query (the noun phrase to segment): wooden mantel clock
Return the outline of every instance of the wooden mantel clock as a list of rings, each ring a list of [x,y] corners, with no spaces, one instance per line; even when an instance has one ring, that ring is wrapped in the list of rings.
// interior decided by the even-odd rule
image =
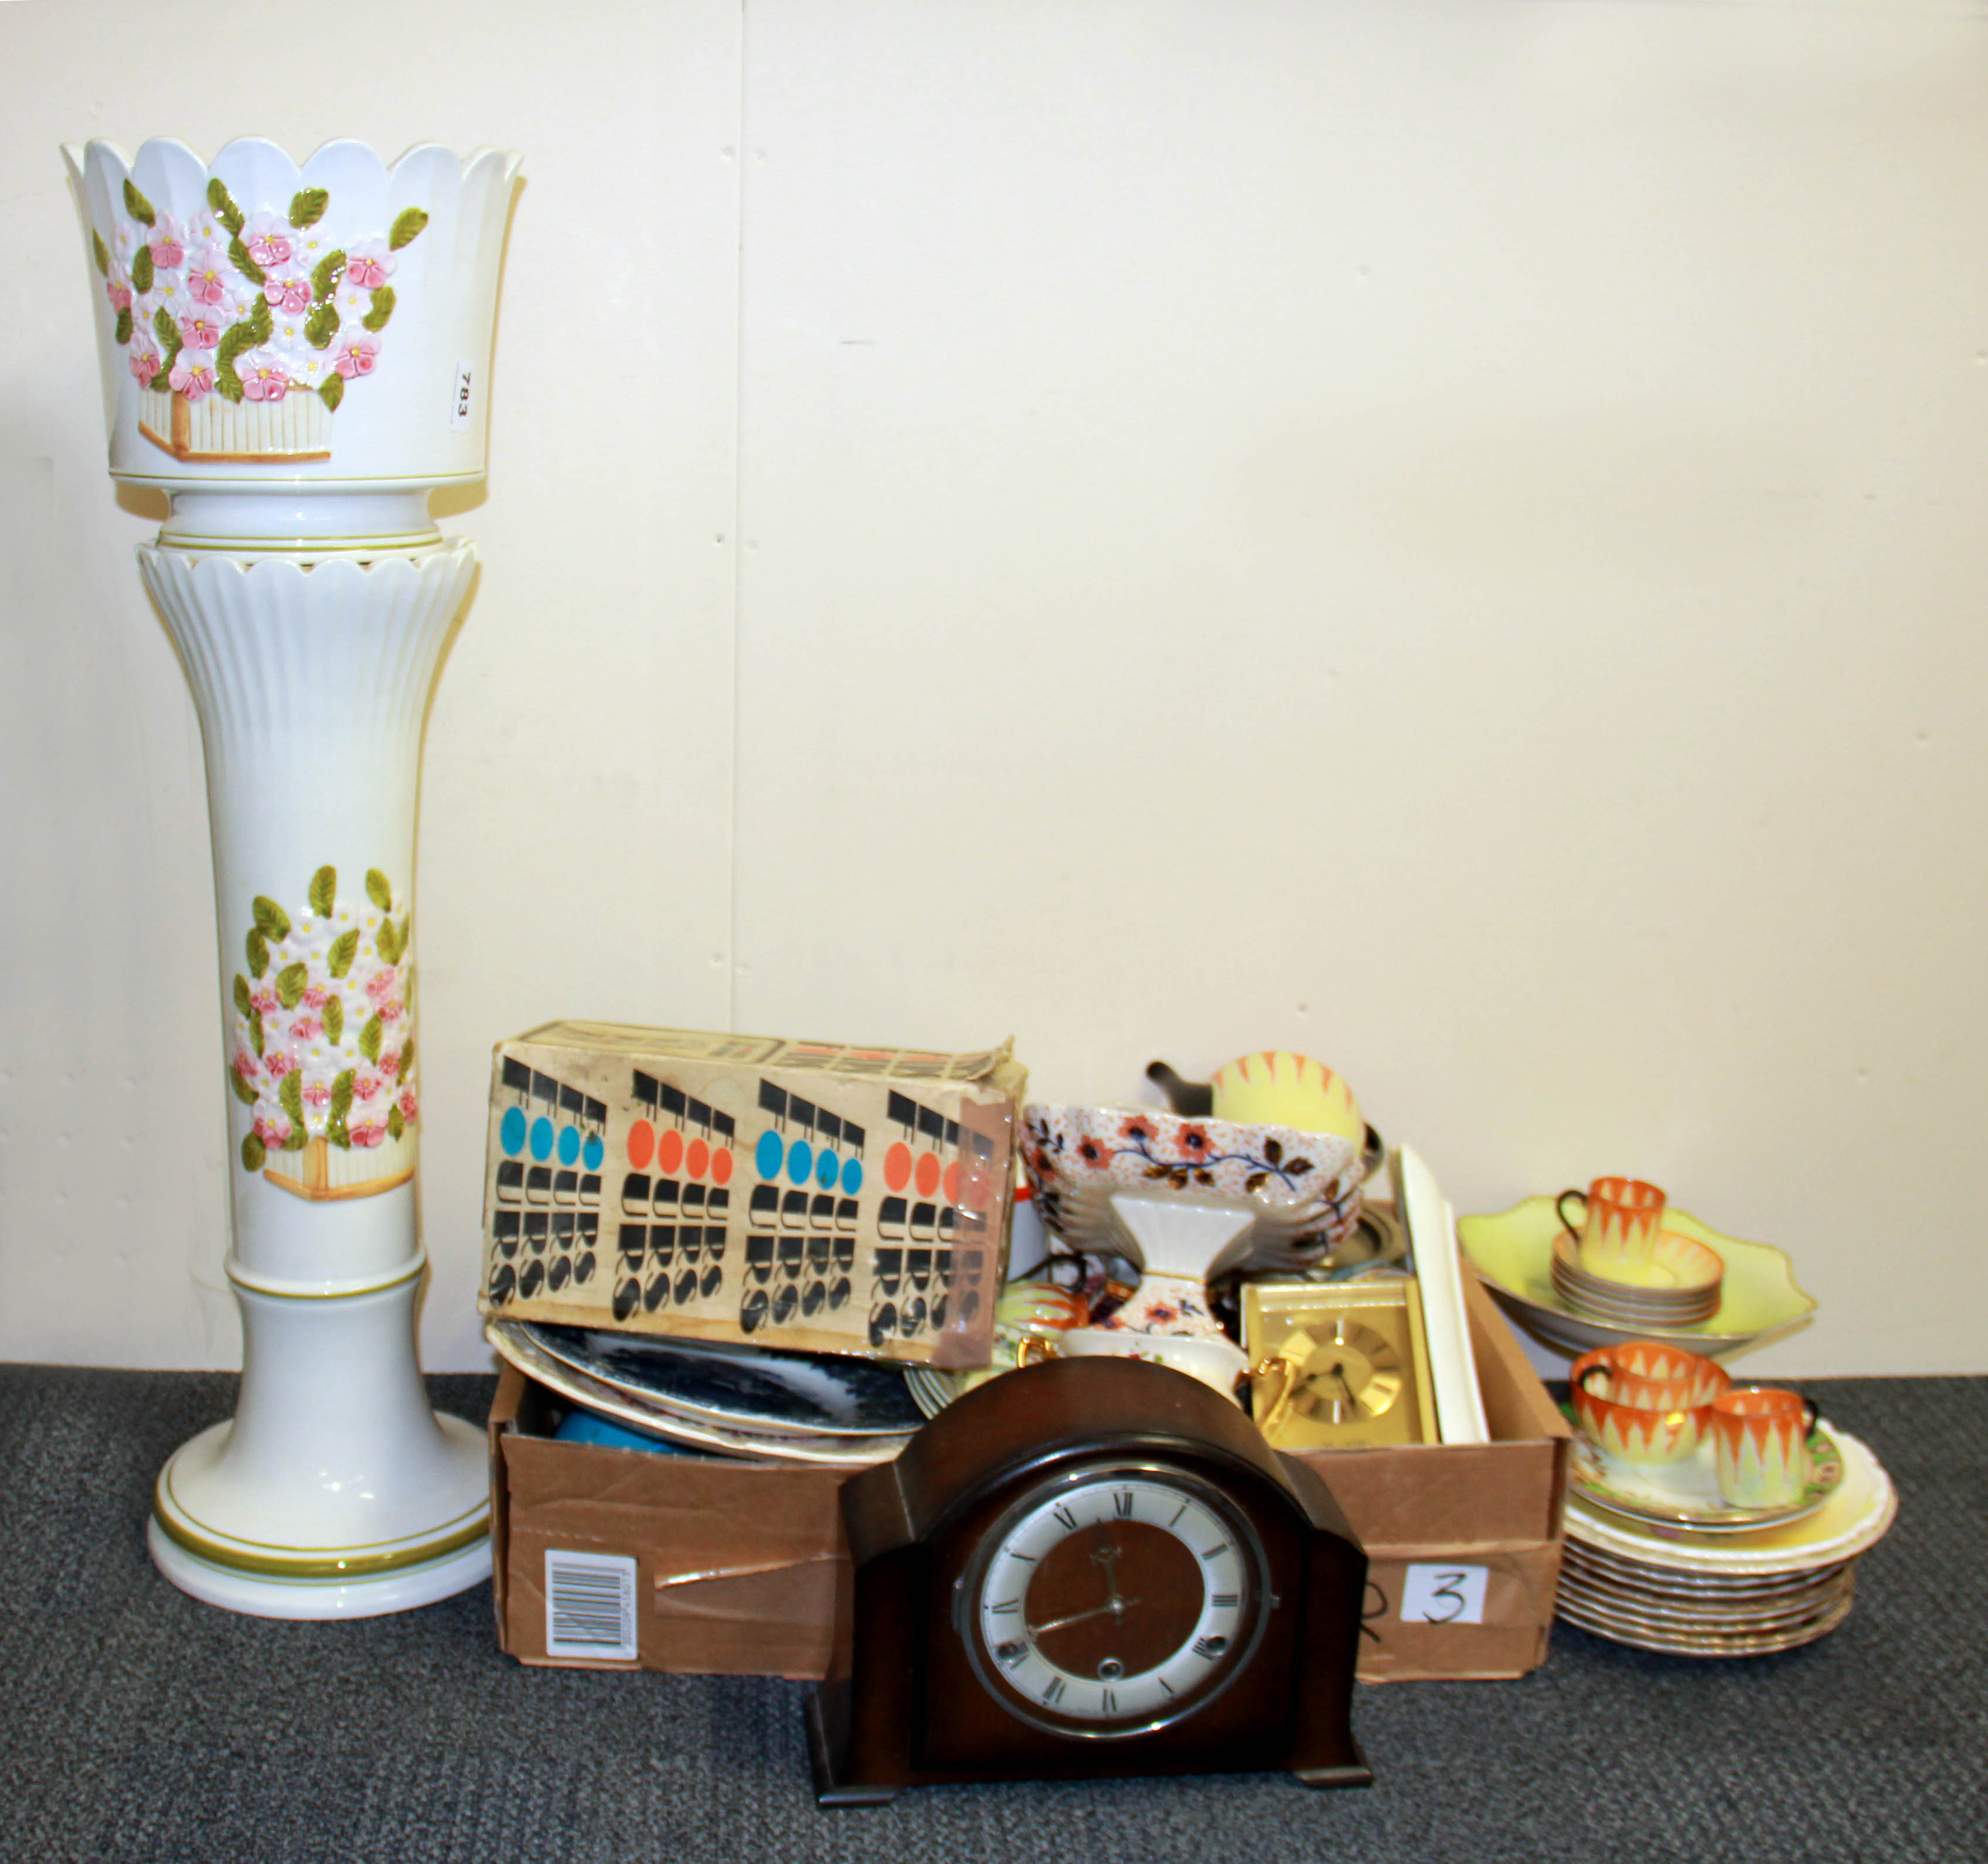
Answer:
[[[987,1382],[928,1422],[898,1460],[851,1478],[841,1493],[853,1571],[840,1606],[837,1669],[808,1704],[809,1732],[818,1801],[826,1807],[884,1802],[910,1785],[970,1781],[1287,1769],[1308,1786],[1364,1786],[1372,1779],[1349,1727],[1367,1558],[1324,1486],[1305,1465],[1272,1450],[1242,1412],[1205,1385],[1172,1369],[1128,1358],[1051,1360]]]

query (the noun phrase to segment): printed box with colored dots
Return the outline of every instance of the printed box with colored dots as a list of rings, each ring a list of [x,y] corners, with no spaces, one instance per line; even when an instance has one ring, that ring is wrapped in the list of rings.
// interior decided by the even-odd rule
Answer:
[[[485,1208],[485,1270],[479,1307],[489,1316],[823,1352],[957,1369],[987,1364],[1003,1268],[1018,1108],[1026,1075],[1006,1046],[962,1055],[562,1021],[499,1044],[494,1054]]]

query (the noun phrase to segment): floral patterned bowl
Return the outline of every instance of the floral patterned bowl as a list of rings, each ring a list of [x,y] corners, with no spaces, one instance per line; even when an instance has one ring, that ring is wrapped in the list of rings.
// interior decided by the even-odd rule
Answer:
[[[1023,1155],[1044,1222],[1070,1248],[1109,1254],[1123,1248],[1111,1203],[1117,1195],[1183,1194],[1209,1205],[1248,1212],[1253,1219],[1243,1253],[1236,1262],[1221,1265],[1289,1270],[1307,1267],[1340,1246],[1361,1214],[1362,1168],[1359,1148],[1341,1136],[1147,1109],[1032,1104],[1025,1108]]]

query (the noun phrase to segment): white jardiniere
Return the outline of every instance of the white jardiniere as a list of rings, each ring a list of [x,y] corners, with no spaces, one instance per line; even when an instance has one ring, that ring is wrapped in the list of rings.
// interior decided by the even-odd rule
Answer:
[[[414,829],[421,730],[433,680],[475,572],[472,546],[441,539],[426,513],[429,491],[482,477],[495,291],[516,158],[419,147],[390,167],[361,144],[329,143],[299,167],[269,143],[235,142],[207,165],[179,143],[152,141],[132,160],[104,142],[68,151],[92,272],[113,475],[167,492],[172,515],[140,567],[184,665],[201,721],[214,846],[224,1025],[218,1084],[228,1106],[232,1243],[225,1265],[244,1314],[245,1369],[236,1416],[185,1444],[160,1474],[149,1537],[155,1560],[184,1589],[229,1608],[279,1616],[354,1616],[404,1608],[461,1589],[489,1571],[487,1484],[480,1433],[428,1407],[414,1354],[412,1313],[423,1266],[414,1185],[421,1116],[415,1032]]]

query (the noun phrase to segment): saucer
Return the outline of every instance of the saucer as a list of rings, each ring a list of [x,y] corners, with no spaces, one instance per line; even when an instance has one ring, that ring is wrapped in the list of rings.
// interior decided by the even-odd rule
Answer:
[[[1555,1266],[1579,1285],[1591,1285],[1601,1292],[1657,1301],[1686,1300],[1709,1293],[1718,1286],[1724,1273],[1724,1262],[1715,1250],[1694,1238],[1671,1229],[1661,1231],[1652,1264],[1638,1277],[1607,1275],[1581,1262],[1577,1239],[1564,1228],[1554,1244]]]
[[[1665,1212],[1668,1225],[1716,1251],[1725,1264],[1719,1307],[1706,1320],[1681,1326],[1603,1320],[1574,1312],[1554,1287],[1551,1272],[1554,1239],[1566,1233],[1552,1196],[1532,1197],[1502,1214],[1462,1217],[1456,1225],[1462,1251],[1500,1305],[1537,1337],[1573,1356],[1603,1346],[1644,1339],[1665,1342],[1716,1358],[1794,1330],[1814,1311],[1817,1302],[1794,1282],[1789,1258],[1777,1248],[1723,1236],[1674,1206]]]
[[[1570,1489],[1563,1517],[1568,1542],[1667,1575],[1679,1572],[1739,1579],[1805,1573],[1863,1552],[1883,1537],[1895,1516],[1898,1498],[1889,1477],[1871,1450],[1848,1431],[1831,1430],[1844,1465],[1842,1481],[1814,1511],[1794,1521],[1712,1534],[1687,1524],[1650,1521],[1597,1507]]]
[[[1641,1467],[1623,1463],[1577,1433],[1568,1466],[1569,1489],[1587,1502],[1638,1521],[1688,1527],[1715,1533],[1729,1533],[1797,1521],[1819,1509],[1841,1487],[1844,1477],[1844,1458],[1832,1437],[1818,1427],[1808,1440],[1812,1475],[1802,1494],[1788,1503],[1760,1508],[1737,1508],[1725,1502],[1717,1487],[1713,1444],[1708,1440],[1692,1455],[1662,1467]],[[1562,1405],[1563,1415],[1574,1420],[1572,1406]]]

